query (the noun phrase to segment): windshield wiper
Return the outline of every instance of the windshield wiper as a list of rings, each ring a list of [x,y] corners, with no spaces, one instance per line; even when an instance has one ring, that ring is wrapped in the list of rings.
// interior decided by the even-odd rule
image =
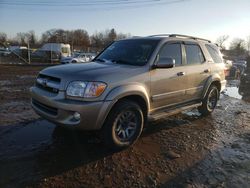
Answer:
[[[131,63],[127,61],[123,60],[110,60],[114,63],[119,64],[130,64],[131,66]]]
[[[96,59],[94,60],[96,61],[103,62],[107,62],[103,59],[98,58]]]

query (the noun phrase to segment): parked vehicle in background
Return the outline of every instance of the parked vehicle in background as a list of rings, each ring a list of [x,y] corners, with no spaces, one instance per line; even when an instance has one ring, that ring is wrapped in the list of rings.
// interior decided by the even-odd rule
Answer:
[[[24,60],[26,59],[26,60],[28,59],[28,55],[29,53],[32,54],[33,52],[30,48],[28,51],[28,48],[24,46],[21,46],[19,47],[14,46],[10,48],[11,50],[11,52],[9,56],[13,58],[20,58]]]
[[[241,76],[244,72],[247,66],[247,62],[244,60],[241,60],[233,62],[233,66],[236,66],[239,70]]]
[[[48,44],[44,44],[43,46],[32,53],[31,54],[31,58],[33,62],[44,62],[49,63],[60,62],[61,58],[67,57],[70,56],[71,53],[70,46],[69,44],[55,43],[46,43]]]
[[[71,57],[67,57],[61,58],[61,64],[76,63],[83,63],[91,61],[93,58],[94,60],[95,55],[92,53],[74,53]]]
[[[32,53],[31,54],[31,58],[33,62],[41,62],[50,63],[59,62],[60,60],[60,56],[61,56],[60,52],[54,51],[50,51],[40,50],[41,49],[37,50]]]
[[[233,62],[231,60],[223,59],[225,66],[225,75],[227,79],[230,75],[230,71],[233,65]]]
[[[16,56],[27,57],[28,49],[26,46],[10,46],[9,49],[11,53],[9,54],[14,57]]]
[[[229,71],[229,74],[225,76],[227,76],[227,79],[240,79],[241,76],[244,72],[246,68],[246,64],[244,63],[234,63],[234,61]]]
[[[25,46],[10,46],[9,49],[11,52],[17,50],[21,49],[19,50],[23,50],[27,49],[25,50],[29,49]]]
[[[250,67],[247,67],[244,72],[241,76],[240,80],[239,93],[239,94],[243,96],[246,95],[250,96],[249,93],[250,95]]]
[[[134,143],[140,135],[144,126],[148,119],[154,120],[181,112],[181,111],[197,107],[199,111],[202,115],[207,115],[213,112],[216,107],[220,93],[225,87],[226,83],[224,71],[225,67],[218,47],[207,40],[189,36],[172,34],[173,35],[159,35],[119,40],[113,43],[102,52],[90,63],[76,64],[72,64],[61,66],[56,66],[44,69],[38,75],[35,86],[31,88],[32,106],[37,113],[43,117],[59,125],[75,129],[90,130],[101,130],[104,142],[109,146],[117,148],[124,148]]]
[[[48,44],[44,44],[39,50],[39,51],[54,52],[59,54],[60,56],[60,58],[67,57],[69,57],[71,54],[70,46],[69,44],[57,43],[46,43]]]
[[[3,57],[10,55],[11,51],[7,48],[0,48],[0,56],[5,56]]]

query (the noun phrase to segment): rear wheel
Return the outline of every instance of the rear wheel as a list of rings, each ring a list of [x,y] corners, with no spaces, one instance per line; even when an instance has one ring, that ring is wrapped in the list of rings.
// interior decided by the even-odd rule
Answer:
[[[219,96],[219,92],[218,88],[214,85],[211,85],[205,97],[202,102],[202,106],[198,107],[199,112],[203,115],[207,115],[213,112],[217,104],[217,103]]]
[[[129,146],[135,142],[140,135],[141,134],[144,122],[143,112],[138,104],[132,101],[126,100],[125,100],[116,104],[109,114],[104,125],[103,129],[104,141],[107,146],[110,147],[117,149],[121,149]]]
[[[78,61],[74,60],[70,63],[78,63],[76,62]]]

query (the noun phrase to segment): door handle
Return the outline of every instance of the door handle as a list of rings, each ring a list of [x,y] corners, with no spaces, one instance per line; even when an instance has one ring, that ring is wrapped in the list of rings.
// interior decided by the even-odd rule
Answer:
[[[210,69],[206,69],[205,68],[204,73],[209,73],[210,71]]]
[[[184,76],[185,74],[185,72],[179,72],[178,71],[177,76]]]

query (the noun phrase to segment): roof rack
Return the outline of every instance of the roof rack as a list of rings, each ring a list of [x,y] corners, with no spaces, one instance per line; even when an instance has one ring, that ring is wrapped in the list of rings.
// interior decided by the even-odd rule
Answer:
[[[159,37],[163,36],[168,37],[172,34],[159,34],[155,35],[151,35],[147,37]]]
[[[156,35],[152,35],[148,37],[158,37],[162,36],[169,37],[173,37],[186,38],[195,40],[199,40],[206,41],[210,43],[211,43],[211,41],[206,39],[196,37],[187,35],[177,34],[160,34]]]

